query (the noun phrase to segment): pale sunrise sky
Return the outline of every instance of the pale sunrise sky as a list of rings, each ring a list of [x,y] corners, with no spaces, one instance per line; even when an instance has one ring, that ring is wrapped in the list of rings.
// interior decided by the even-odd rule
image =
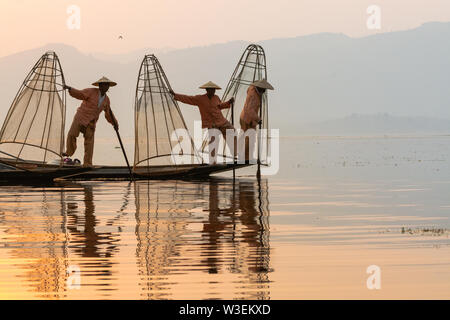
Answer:
[[[450,0],[238,0],[96,0],[0,0],[0,28],[1,36],[0,57],[17,52],[42,46],[49,43],[63,43],[74,46],[84,52],[123,53],[143,48],[182,48],[238,40],[257,41],[281,37],[292,37],[322,32],[342,33],[355,37],[376,33],[415,28],[426,22],[435,21],[450,21]],[[378,5],[381,9],[381,30],[369,30],[365,24],[369,16],[366,11],[370,5]],[[70,14],[66,11],[71,4],[80,7],[80,29],[71,30],[66,26]]]

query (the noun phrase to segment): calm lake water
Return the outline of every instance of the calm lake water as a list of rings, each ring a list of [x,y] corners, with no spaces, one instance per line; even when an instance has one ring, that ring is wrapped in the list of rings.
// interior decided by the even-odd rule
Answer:
[[[238,171],[235,183],[226,173],[204,181],[101,182],[63,183],[48,186],[0,186],[0,299],[317,299],[333,299],[450,298],[450,136],[431,137],[285,138],[281,140],[281,168],[277,175],[255,180],[253,168]],[[122,160],[120,151],[98,139],[96,163],[120,164]],[[380,267],[381,285],[380,290],[368,290],[366,283],[368,277],[367,268],[372,265]]]

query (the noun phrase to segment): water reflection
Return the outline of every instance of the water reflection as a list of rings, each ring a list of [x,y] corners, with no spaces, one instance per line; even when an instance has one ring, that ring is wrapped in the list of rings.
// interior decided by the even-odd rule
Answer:
[[[63,192],[54,192],[41,188],[28,193],[19,193],[3,200],[0,210],[2,217],[1,225],[5,235],[2,240],[5,249],[9,249],[9,257],[14,261],[27,261],[14,267],[23,267],[23,273],[17,276],[19,281],[27,281],[32,291],[45,298],[53,298],[58,297],[58,293],[65,290],[65,274],[67,269],[68,243],[69,243],[66,228],[65,196]]]
[[[233,184],[232,180],[214,179],[207,183],[161,182],[136,182],[136,218],[137,256],[141,280],[142,296],[146,298],[157,299],[170,297],[172,284],[166,274],[195,274],[199,273],[218,274],[211,282],[222,283],[220,274],[227,273],[244,275],[236,281],[235,295],[255,299],[269,299],[268,279],[270,256],[268,222],[267,182],[239,181]],[[215,297],[217,292],[205,292],[206,296]],[[199,276],[200,281],[210,279]]]
[[[67,195],[67,214],[68,224],[67,228],[70,238],[70,247],[71,257],[88,258],[91,259],[83,259],[77,264],[81,269],[84,276],[94,277],[98,279],[107,279],[96,285],[102,286],[100,290],[104,290],[111,285],[109,280],[113,274],[112,268],[114,263],[112,259],[119,250],[118,244],[120,237],[117,231],[113,232],[111,227],[103,226],[96,215],[96,201],[94,197],[94,186],[88,185],[73,184],[71,187],[79,187],[82,191],[82,201],[85,207],[81,210],[79,209],[76,201],[70,201],[70,195]],[[64,188],[70,188],[66,184]]]
[[[1,189],[0,218],[0,259],[6,261],[8,273],[14,277],[7,279],[0,274],[0,284],[10,283],[17,297],[62,298],[82,297],[97,298],[113,297],[151,299],[182,298],[233,298],[270,299],[269,283],[270,262],[268,192],[267,181],[218,179],[193,182],[179,181],[144,181],[132,183],[83,184],[73,183],[37,188],[24,188],[19,191],[6,188]],[[80,290],[71,290],[66,284],[68,267],[74,265],[80,267],[82,279]],[[7,297],[8,286],[2,285],[0,291],[1,297]]]
[[[205,240],[205,244],[202,263],[208,267],[207,273],[219,273],[225,267],[232,273],[242,274],[246,279],[243,288],[250,299],[268,299],[268,277],[270,257],[268,218],[269,216],[268,207],[267,184],[266,180],[262,188],[261,182],[245,181],[240,181],[236,184],[225,184],[218,181],[212,181],[209,185],[209,202],[208,219],[203,225],[202,236]],[[229,252],[228,258],[225,254],[217,254]]]
[[[167,291],[169,284],[166,277],[170,272],[169,267],[173,264],[174,257],[182,255],[180,250],[183,244],[183,236],[189,223],[190,211],[195,205],[197,186],[180,188],[181,183],[175,182],[164,182],[160,183],[146,182],[136,182],[135,187],[136,211],[136,254],[140,280],[139,284],[142,291],[141,297],[152,299],[166,298],[169,294]],[[187,193],[186,189],[192,189],[192,194]]]

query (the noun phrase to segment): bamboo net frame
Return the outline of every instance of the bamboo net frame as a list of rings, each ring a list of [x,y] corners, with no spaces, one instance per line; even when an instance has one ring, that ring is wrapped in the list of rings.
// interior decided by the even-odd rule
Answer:
[[[187,130],[185,122],[177,102],[173,98],[170,92],[172,89],[161,65],[155,55],[146,55],[141,65],[137,82],[135,102],[135,146],[134,171],[140,174],[151,174],[151,167],[156,166],[167,165],[172,166],[176,170],[177,166],[184,163],[178,163],[176,158],[173,153],[176,146],[180,147],[177,155],[190,158],[189,163],[201,163],[201,159],[198,155],[193,141]],[[188,144],[190,150],[185,150],[186,143],[181,143],[184,137],[177,134],[176,129],[184,129],[189,139]]]
[[[35,64],[25,79],[16,95],[4,121],[0,134],[0,155],[5,156],[14,163],[32,161],[36,163],[46,164],[53,160],[61,160],[64,147],[64,134],[66,110],[66,95],[64,89],[65,79],[59,59],[55,52],[48,51]],[[61,167],[63,162],[59,161]]]
[[[232,108],[222,110],[223,116],[237,129],[240,125],[240,115],[244,107],[247,94],[247,90],[252,83],[259,80],[267,79],[266,58],[264,49],[260,45],[252,44],[246,48],[239,61],[223,94],[222,101],[227,101],[233,97],[236,99]],[[258,132],[257,141],[258,164],[267,164],[267,152],[269,148],[270,139],[269,134],[261,136]],[[268,100],[267,91],[262,95],[261,107],[259,115],[263,123],[259,126],[259,132],[262,129],[268,129],[269,125],[268,120]],[[220,155],[226,159],[231,157],[226,152],[226,144],[224,143]],[[208,142],[208,138],[203,141],[202,148],[203,153]]]

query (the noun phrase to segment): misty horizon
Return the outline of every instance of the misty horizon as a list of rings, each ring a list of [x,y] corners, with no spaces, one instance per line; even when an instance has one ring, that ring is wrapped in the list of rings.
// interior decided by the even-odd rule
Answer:
[[[415,27],[402,29],[398,30],[380,31],[367,35],[350,35],[343,32],[333,32],[331,31],[317,32],[306,34],[293,36],[277,37],[262,39],[255,41],[240,39],[214,42],[203,45],[191,45],[179,47],[169,46],[154,47],[152,46],[142,46],[142,47],[115,53],[104,51],[93,50],[91,51],[84,50],[73,44],[61,42],[47,42],[43,45],[37,46],[31,48],[10,53],[6,55],[0,55],[0,58],[4,58],[25,52],[53,46],[57,46],[61,45],[73,48],[86,55],[92,55],[94,56],[99,55],[105,57],[109,56],[109,57],[113,56],[117,57],[137,53],[150,50],[147,54],[168,53],[174,51],[180,51],[192,49],[204,48],[229,44],[232,43],[255,43],[257,44],[275,40],[294,40],[300,38],[305,38],[329,34],[332,35],[338,35],[346,37],[350,39],[359,39],[368,38],[381,35],[405,32],[416,30],[427,25],[450,23],[450,20],[446,21],[431,21],[425,22]],[[150,52],[151,50],[155,50],[155,52]]]
[[[412,30],[381,33],[354,39],[343,34],[323,33],[289,38],[269,40],[259,43],[265,48],[268,60],[268,77],[277,89],[269,94],[269,123],[271,128],[280,128],[280,135],[342,134],[348,131],[352,134],[386,134],[422,132],[429,133],[446,133],[450,116],[448,86],[450,70],[448,59],[450,47],[446,42],[435,39],[450,37],[450,23],[430,22]],[[100,76],[105,75],[118,81],[120,85],[109,92],[114,110],[122,124],[121,130],[125,136],[133,136],[133,120],[130,116],[134,106],[136,79],[140,64],[145,54],[156,53],[175,91],[188,94],[199,94],[198,85],[212,79],[225,88],[240,56],[249,42],[243,41],[232,41],[226,43],[182,49],[156,52],[151,49],[142,49],[125,54],[85,53],[69,44],[51,44],[0,58],[0,121],[2,121],[24,77],[44,51],[55,50],[60,57],[67,83],[81,89],[87,87]],[[188,125],[199,118],[198,110],[180,103],[181,110]],[[79,104],[76,99],[67,98],[67,122],[69,122]],[[111,135],[109,126],[101,119],[98,128],[99,137]],[[377,114],[390,114],[390,126],[385,125]],[[361,129],[356,132],[343,129],[348,126]],[[366,115],[360,119],[351,118],[352,114]],[[364,132],[368,128],[373,128],[372,132]],[[364,120],[369,126],[361,125]]]

